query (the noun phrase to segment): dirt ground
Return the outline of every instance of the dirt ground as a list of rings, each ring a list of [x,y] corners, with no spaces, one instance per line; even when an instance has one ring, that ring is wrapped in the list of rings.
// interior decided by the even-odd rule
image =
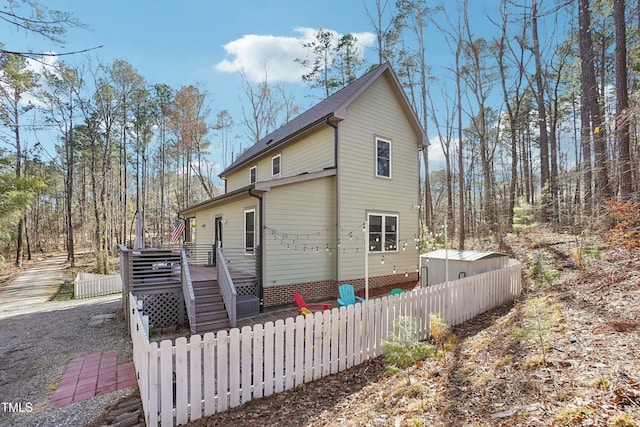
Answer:
[[[463,426],[639,426],[640,420],[640,252],[606,247],[598,239],[554,234],[538,230],[528,238],[518,237],[505,240],[506,251],[529,265],[524,293],[519,300],[485,313],[453,329],[457,340],[440,356],[425,360],[398,372],[390,371],[381,358],[355,368],[270,397],[249,402],[243,406],[190,424],[194,426],[318,426]]]

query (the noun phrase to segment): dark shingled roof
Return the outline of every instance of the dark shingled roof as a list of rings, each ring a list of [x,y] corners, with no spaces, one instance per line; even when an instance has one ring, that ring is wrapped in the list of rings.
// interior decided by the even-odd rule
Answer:
[[[224,177],[234,169],[255,158],[265,151],[285,141],[289,138],[331,117],[342,119],[344,114],[344,109],[373,82],[386,71],[390,71],[397,84],[397,79],[389,64],[385,63],[368,72],[350,84],[299,115],[257,142],[243,153],[228,167],[220,173],[219,177]],[[424,133],[421,129],[423,143],[427,143]],[[414,115],[416,123],[418,122]]]

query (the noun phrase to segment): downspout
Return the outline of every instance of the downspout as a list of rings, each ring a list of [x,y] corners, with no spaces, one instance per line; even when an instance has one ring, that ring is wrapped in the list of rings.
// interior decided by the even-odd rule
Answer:
[[[335,225],[336,223],[335,236],[336,247],[335,249],[336,259],[334,279],[337,282],[339,278],[339,263],[340,253],[337,246],[340,241],[340,203],[339,180],[340,174],[338,168],[339,153],[338,150],[339,133],[337,124],[331,123],[331,116],[326,119],[327,125],[331,126],[334,130],[334,163],[333,167],[336,169],[335,182],[335,204],[336,212]]]
[[[327,117],[326,121],[327,125],[328,125],[334,129],[334,163],[333,167],[337,169],[338,163],[338,127],[337,125],[332,123],[331,121],[331,117]]]
[[[248,191],[249,195],[258,199],[260,216],[259,232],[259,236],[260,258],[257,264],[258,274],[259,278],[258,283],[259,290],[260,310],[261,314],[264,310],[264,302],[263,279],[263,266],[265,249],[264,240],[264,220],[263,197],[260,195],[253,193],[254,188],[250,188]]]

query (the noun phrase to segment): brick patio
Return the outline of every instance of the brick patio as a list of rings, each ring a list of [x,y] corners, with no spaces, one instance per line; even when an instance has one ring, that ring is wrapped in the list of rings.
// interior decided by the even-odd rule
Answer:
[[[107,351],[86,355],[72,360],[68,365],[50,402],[51,407],[61,407],[126,388],[137,386],[135,370],[133,362],[117,365],[117,351]]]

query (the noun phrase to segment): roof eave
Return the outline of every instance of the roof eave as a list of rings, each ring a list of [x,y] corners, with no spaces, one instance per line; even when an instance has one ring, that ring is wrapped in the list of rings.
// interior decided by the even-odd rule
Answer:
[[[218,176],[222,179],[226,179],[227,176],[234,171],[264,156],[304,133],[333,117],[334,113],[332,112],[315,121],[293,133],[278,141],[273,144],[267,150],[260,151],[237,164],[231,166],[221,172]]]
[[[228,193],[223,194],[214,198],[210,199],[204,201],[188,207],[178,212],[179,216],[186,217],[204,209],[206,209],[212,205],[232,199],[236,197],[240,197],[251,190],[255,188],[255,184],[251,184]]]

